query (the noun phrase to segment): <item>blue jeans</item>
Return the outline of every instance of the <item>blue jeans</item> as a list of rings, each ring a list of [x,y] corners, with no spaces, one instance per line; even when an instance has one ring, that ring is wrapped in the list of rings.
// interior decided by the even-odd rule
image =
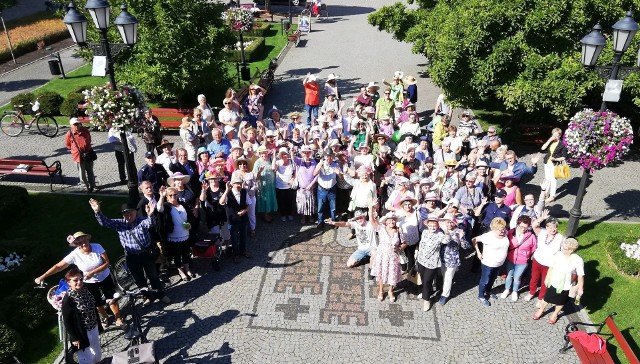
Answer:
[[[324,221],[323,217],[324,215],[323,209],[327,199],[328,201],[330,210],[331,220],[335,221],[336,199],[336,185],[330,189],[325,189],[319,186],[317,190],[318,210],[318,224],[322,224]]]
[[[519,290],[520,286],[521,277],[527,268],[527,264],[516,264],[507,260],[506,263],[506,267],[508,274],[505,283],[505,290],[510,290],[513,283],[513,291],[516,292]]]
[[[244,218],[237,222],[229,222],[229,228],[231,237],[231,241],[234,251],[235,255],[241,255],[246,253],[246,245],[248,234],[248,218]]]
[[[478,298],[485,298],[485,296],[489,294],[491,290],[498,273],[499,267],[489,267],[481,263],[481,273],[478,290]]]
[[[310,127],[311,126],[312,114],[314,120],[317,120],[318,116],[319,109],[319,105],[313,105],[305,104],[305,108],[307,115],[307,123]]]

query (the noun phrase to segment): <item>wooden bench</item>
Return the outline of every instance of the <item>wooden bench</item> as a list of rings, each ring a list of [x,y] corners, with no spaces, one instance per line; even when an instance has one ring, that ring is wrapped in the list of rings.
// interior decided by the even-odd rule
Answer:
[[[620,347],[628,360],[630,364],[640,364],[638,357],[634,353],[630,346],[612,319],[618,314],[613,311],[602,323],[596,324],[591,324],[579,322],[570,322],[565,329],[565,333],[564,337],[565,343],[564,347],[559,352],[564,353],[572,347],[573,347],[581,363],[601,363],[605,364],[614,363],[613,359],[607,350],[602,354],[593,353],[585,349],[580,342],[569,335],[573,332],[579,331],[578,325],[593,327],[597,327],[596,334],[601,334],[603,327],[606,325],[610,331],[615,341],[617,341]]]
[[[178,129],[182,122],[182,118],[186,116],[191,117],[193,116],[193,109],[162,108],[152,108],[152,114],[158,118],[163,129]]]
[[[56,160],[50,165],[46,164],[45,160],[29,160],[7,159],[0,159],[0,177],[8,175],[25,175],[48,176],[50,181],[50,190],[53,191],[52,184],[56,173],[60,178],[61,184],[64,184],[62,173],[62,169],[60,161]],[[15,171],[17,167],[22,164],[31,166],[28,170],[22,172]]]
[[[301,36],[301,31],[299,30],[297,30],[291,33],[288,33],[288,42],[291,43],[293,43],[296,48],[298,44]]]

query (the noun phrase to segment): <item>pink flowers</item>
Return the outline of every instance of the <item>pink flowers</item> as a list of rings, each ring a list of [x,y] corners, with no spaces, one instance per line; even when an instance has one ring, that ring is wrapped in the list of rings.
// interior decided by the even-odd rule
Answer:
[[[633,136],[629,120],[612,112],[595,112],[590,109],[584,109],[571,118],[563,140],[569,153],[571,162],[577,162],[583,169],[587,169],[592,172],[619,161],[627,154],[633,141]]]

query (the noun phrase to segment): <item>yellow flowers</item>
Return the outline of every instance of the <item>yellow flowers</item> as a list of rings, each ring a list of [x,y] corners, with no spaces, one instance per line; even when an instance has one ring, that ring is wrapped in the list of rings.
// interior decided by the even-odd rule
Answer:
[[[62,33],[67,32],[66,27],[60,19],[42,19],[30,24],[20,25],[13,27],[8,27],[9,36],[10,36],[13,47],[16,48],[26,45],[31,44],[33,45],[28,47],[37,50],[37,42],[48,38],[49,36]],[[0,53],[8,50],[9,48],[6,37],[3,34],[0,38]],[[44,46],[48,45],[46,41]]]

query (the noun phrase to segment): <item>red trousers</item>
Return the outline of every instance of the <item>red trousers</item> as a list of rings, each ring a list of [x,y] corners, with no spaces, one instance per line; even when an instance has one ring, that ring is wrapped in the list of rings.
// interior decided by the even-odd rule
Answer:
[[[547,288],[544,283],[549,267],[542,265],[534,259],[532,261],[532,270],[531,277],[529,285],[529,294],[534,295],[539,284],[540,286],[540,291],[538,295],[538,299],[543,300],[546,292]]]

